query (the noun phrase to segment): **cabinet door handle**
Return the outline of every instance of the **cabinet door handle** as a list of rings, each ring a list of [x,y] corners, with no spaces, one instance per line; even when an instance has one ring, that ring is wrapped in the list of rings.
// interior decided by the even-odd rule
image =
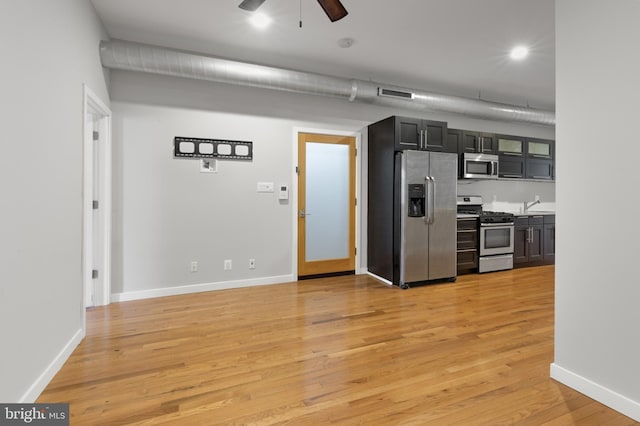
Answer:
[[[425,129],[423,130],[424,138],[424,149],[427,149],[428,145],[428,133],[427,129]]]
[[[551,158],[550,155],[533,154],[530,154],[531,157],[540,158],[548,159]]]
[[[420,149],[424,149],[424,130],[420,130],[420,140],[419,147]]]
[[[522,155],[521,153],[507,152],[500,152],[500,155],[515,156],[521,157]]]
[[[459,253],[468,252],[475,252],[478,250],[474,249],[463,249],[461,250],[455,250]]]
[[[522,176],[523,175],[507,174],[503,174],[502,177],[513,178],[521,178]]]
[[[528,242],[531,243],[532,243],[533,239],[533,234],[532,236],[533,230],[533,229],[534,228],[530,227],[528,229]]]
[[[533,178],[536,179],[546,179],[548,180],[552,178],[549,176],[535,176],[534,174]]]
[[[484,141],[483,137],[480,136],[479,138],[480,144],[480,152],[483,152],[484,150]]]
[[[461,233],[475,233],[478,231],[475,229],[471,229],[473,230],[459,230],[456,232]]]

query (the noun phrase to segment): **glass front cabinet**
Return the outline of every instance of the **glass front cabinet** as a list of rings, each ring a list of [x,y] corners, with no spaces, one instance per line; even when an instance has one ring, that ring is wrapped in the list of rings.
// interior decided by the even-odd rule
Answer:
[[[496,135],[496,140],[499,158],[499,177],[504,178],[521,178],[541,180],[553,180],[555,175],[554,165],[554,141],[550,140],[538,139],[509,135]]]

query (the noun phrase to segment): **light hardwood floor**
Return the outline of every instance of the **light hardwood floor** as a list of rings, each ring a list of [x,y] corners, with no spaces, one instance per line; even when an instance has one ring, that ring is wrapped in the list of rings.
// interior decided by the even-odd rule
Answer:
[[[331,424],[410,425],[491,425],[512,424],[535,425],[630,425],[638,423],[550,379],[549,366],[553,359],[554,301],[553,266],[458,277],[458,281],[403,290],[391,288],[367,276],[349,276],[119,303],[88,310],[87,336],[40,397],[39,402],[70,402],[72,425],[168,424],[189,425],[238,424],[268,425],[273,424],[312,425]]]

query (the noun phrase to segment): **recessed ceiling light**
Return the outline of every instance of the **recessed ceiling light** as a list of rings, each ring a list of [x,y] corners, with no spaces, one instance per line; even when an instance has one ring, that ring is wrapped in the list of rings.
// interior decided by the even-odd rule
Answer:
[[[528,55],[529,51],[527,47],[523,46],[516,46],[511,50],[510,55],[511,59],[516,60],[521,60],[523,59]]]
[[[338,40],[338,46],[342,48],[347,48],[351,47],[354,43],[355,41],[354,39],[349,37],[345,37]]]
[[[272,20],[271,18],[263,13],[257,12],[253,12],[250,18],[249,17],[249,22],[255,27],[259,29],[265,29],[271,24]]]

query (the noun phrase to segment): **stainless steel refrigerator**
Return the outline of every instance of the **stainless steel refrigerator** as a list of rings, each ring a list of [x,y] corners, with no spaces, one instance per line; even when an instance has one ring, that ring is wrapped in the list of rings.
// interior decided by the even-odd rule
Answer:
[[[458,162],[457,154],[423,151],[408,150],[396,152],[396,181],[398,169],[400,173],[399,180],[395,186],[400,189],[400,208],[395,209],[400,215],[394,219],[400,221],[399,262],[399,286],[404,289],[414,284],[438,280],[446,280],[455,281],[456,273],[456,245],[457,209],[456,205]]]

